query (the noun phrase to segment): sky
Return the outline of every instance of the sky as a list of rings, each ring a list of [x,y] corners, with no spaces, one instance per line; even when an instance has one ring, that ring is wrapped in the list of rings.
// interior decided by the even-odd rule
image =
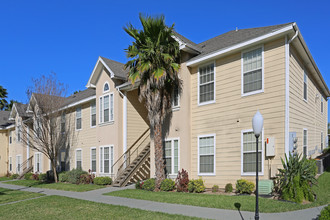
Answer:
[[[103,56],[123,63],[127,61],[124,50],[133,41],[122,28],[130,23],[140,28],[138,16],[140,12],[150,15],[164,15],[167,25],[175,24],[175,30],[195,43],[199,43],[231,30],[266,26],[292,22],[296,22],[329,88],[330,86],[330,62],[328,52],[330,48],[329,38],[330,34],[330,1],[325,0],[313,1],[284,1],[280,0],[274,1],[210,1],[206,0],[202,1],[107,1],[96,0],[90,1],[81,0],[51,1],[10,1],[0,0],[0,85],[7,89],[8,95],[8,100],[13,99],[24,103],[28,102],[26,92],[27,88],[32,85],[32,79],[55,72],[59,80],[68,86],[68,95],[79,90],[84,90],[86,84],[99,56]]]

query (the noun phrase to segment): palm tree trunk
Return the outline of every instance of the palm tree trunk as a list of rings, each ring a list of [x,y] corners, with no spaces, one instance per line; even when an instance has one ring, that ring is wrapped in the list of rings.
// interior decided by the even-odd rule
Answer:
[[[159,191],[161,182],[165,179],[165,172],[164,168],[165,166],[164,164],[163,151],[162,131],[162,127],[160,123],[157,123],[154,127],[154,135],[155,155],[155,159],[156,179],[156,186],[155,191]]]

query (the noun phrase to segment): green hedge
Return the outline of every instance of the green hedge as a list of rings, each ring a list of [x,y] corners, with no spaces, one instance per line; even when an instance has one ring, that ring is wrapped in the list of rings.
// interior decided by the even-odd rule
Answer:
[[[61,172],[59,175],[59,181],[62,182],[68,182],[68,177],[69,179],[68,172]]]
[[[78,184],[80,183],[80,179],[81,175],[86,174],[87,174],[89,173],[80,169],[72,169],[72,170],[67,172],[68,176],[68,182],[74,184]]]
[[[94,184],[99,185],[111,185],[112,183],[112,179],[109,177],[95,177],[94,180]]]
[[[190,180],[188,184],[188,190],[189,192],[193,192],[200,193],[205,191],[204,181],[202,179],[199,179],[195,180]]]
[[[31,180],[33,175],[33,173],[27,173],[24,175],[24,179],[27,180]]]
[[[164,179],[161,183],[160,189],[163,191],[170,191],[174,190],[175,186],[175,181],[171,179]]]
[[[236,187],[237,192],[241,194],[251,194],[253,191],[255,187],[255,184],[252,182],[248,181],[244,179],[239,179],[241,180],[237,180]]]
[[[154,191],[155,189],[155,184],[156,186],[155,182],[155,179],[153,178],[146,180],[143,182],[142,189],[145,190],[150,191]]]

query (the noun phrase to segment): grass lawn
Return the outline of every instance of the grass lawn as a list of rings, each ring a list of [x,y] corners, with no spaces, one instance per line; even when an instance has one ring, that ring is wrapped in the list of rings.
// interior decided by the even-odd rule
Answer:
[[[83,192],[97,189],[104,188],[104,186],[97,185],[93,184],[79,184],[79,185],[67,183],[57,182],[59,183],[45,183],[34,180],[19,180],[15,181],[5,182],[7,184],[19,185],[29,187],[34,187],[52,189],[59,190],[72,191],[79,192]]]
[[[8,189],[0,188],[0,204],[8,203],[10,202],[27,199],[30,198],[38,197],[42,195],[43,194],[28,192],[20,191],[16,190],[12,190]]]
[[[118,191],[105,194],[105,195],[147,200],[168,203],[172,203],[206,207],[224,209],[237,209],[235,205],[240,204],[240,210],[249,211],[255,211],[255,196],[233,196],[219,195],[201,194],[189,193],[167,192],[153,192],[141,190],[129,189],[128,190]],[[270,199],[262,198],[259,199],[259,211],[265,213],[278,212],[282,212],[303,209],[323,205],[330,203],[330,172],[326,172],[318,178],[318,184],[312,187],[317,196],[317,200],[312,203],[303,205],[289,202],[284,202]]]
[[[118,206],[98,203],[58,196],[47,196],[42,198],[1,206],[0,207],[0,219],[61,219],[59,220],[66,219],[153,219],[199,219],[197,218],[192,218],[180,215],[174,215],[157,212],[148,211]]]
[[[0,181],[4,181],[9,180],[11,179],[8,177],[0,177]]]

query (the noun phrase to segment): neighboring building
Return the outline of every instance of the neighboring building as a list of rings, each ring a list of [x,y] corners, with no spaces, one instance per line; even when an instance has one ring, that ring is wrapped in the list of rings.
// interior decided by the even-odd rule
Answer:
[[[182,64],[179,75],[183,82],[183,88],[173,100],[173,114],[170,123],[163,124],[166,134],[164,146],[164,155],[166,163],[166,171],[169,177],[175,178],[179,169],[187,169],[190,177],[194,179],[202,177],[208,187],[216,184],[223,188],[227,182],[235,183],[237,179],[243,178],[254,181],[255,169],[255,138],[252,131],[252,118],[258,109],[264,117],[264,126],[259,145],[260,167],[259,173],[260,179],[268,179],[274,176],[281,164],[281,158],[294,151],[315,159],[327,145],[328,98],[330,94],[329,90],[309,51],[295,22],[280,25],[231,31],[201,43],[196,44],[176,32],[174,37],[180,44]],[[65,170],[80,167],[85,170],[91,169],[97,175],[109,175],[116,179],[115,184],[120,185],[153,176],[155,172],[153,143],[150,144],[147,114],[144,104],[138,101],[138,82],[133,86],[127,80],[127,74],[123,64],[100,56],[87,83],[88,89],[66,98],[67,115],[74,118],[75,133],[76,137],[68,152],[62,152],[58,169]],[[16,142],[9,144],[9,156],[13,169],[9,172],[17,172],[17,166],[32,155],[37,158],[38,152],[29,152]],[[4,138],[12,137],[16,140],[20,123],[27,115],[17,103],[11,114],[13,125],[3,126]],[[41,163],[42,173],[49,169],[49,163],[43,158]],[[293,140],[297,140],[298,148],[294,149]],[[39,160],[35,158],[34,167]],[[7,147],[0,145],[1,150]]]

